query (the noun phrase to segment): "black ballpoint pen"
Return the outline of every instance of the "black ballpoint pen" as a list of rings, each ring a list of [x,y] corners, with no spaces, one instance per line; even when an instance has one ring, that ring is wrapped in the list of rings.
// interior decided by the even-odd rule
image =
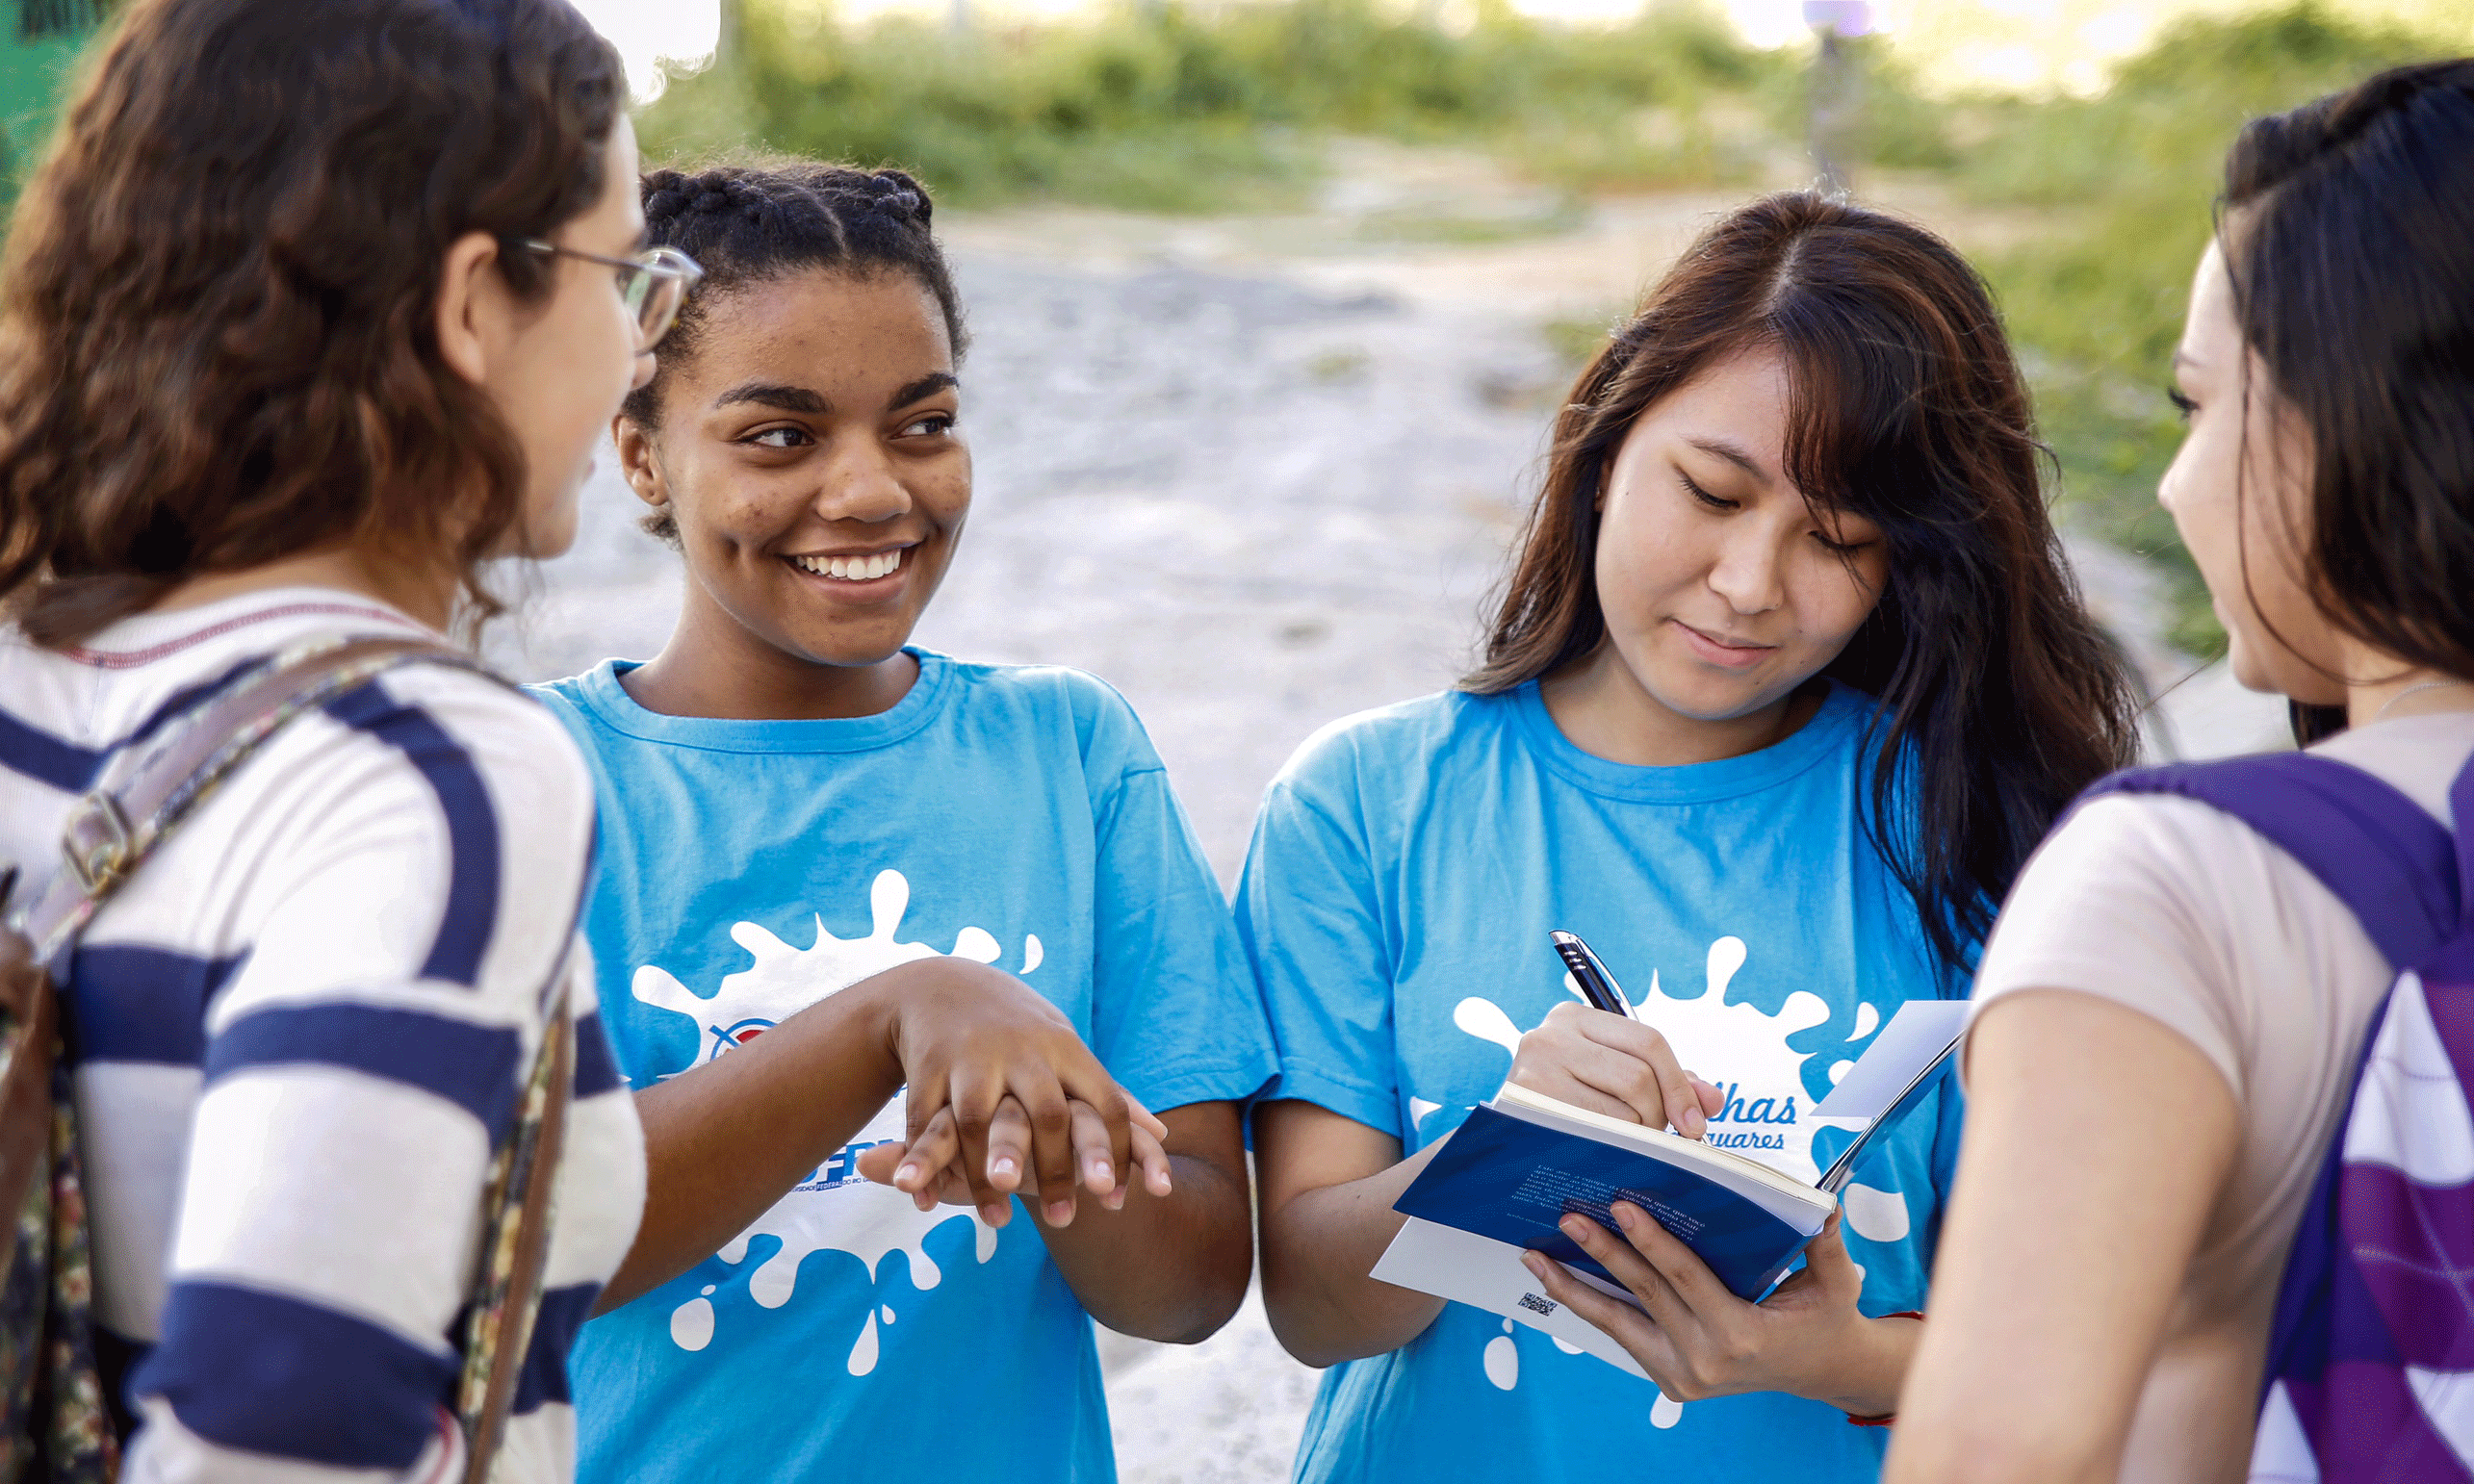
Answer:
[[[1633,1019],[1630,1002],[1596,955],[1581,937],[1569,932],[1555,929],[1550,934],[1555,950],[1592,1008]]]

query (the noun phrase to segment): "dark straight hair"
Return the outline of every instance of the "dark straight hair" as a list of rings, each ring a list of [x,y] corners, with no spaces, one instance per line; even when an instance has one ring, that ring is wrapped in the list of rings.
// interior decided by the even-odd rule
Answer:
[[[1480,666],[1463,686],[1496,693],[1555,673],[1591,653],[1607,633],[1594,577],[1601,485],[1625,437],[1649,406],[1731,356],[1767,348],[1784,358],[1791,394],[1785,473],[1816,507],[1863,515],[1884,530],[1890,577],[1878,605],[1825,673],[1877,699],[1863,823],[1916,903],[1930,944],[1946,964],[1964,968],[2023,859],[2079,790],[2135,756],[2136,712],[2121,654],[2084,611],[2042,497],[2028,396],[1982,280],[1948,244],[1916,224],[1811,192],[1784,192],[1737,209],[1701,236],[1581,375],[1556,423],[1546,473]]]
[[[18,204],[0,274],[0,608],[39,644],[65,645],[149,604],[188,576],[247,568],[350,539],[457,576],[476,618],[498,610],[477,573],[521,521],[527,478],[521,447],[487,397],[442,361],[430,319],[446,249],[471,231],[514,241],[550,234],[599,199],[605,150],[625,97],[616,53],[562,0],[138,0],[85,78],[59,138]],[[538,254],[503,249],[498,270],[520,297],[547,294],[551,269]]]
[[[2332,623],[2406,663],[2474,679],[2474,58],[2390,69],[2352,89],[2248,124],[2229,152],[2220,232],[2243,342],[2259,356],[2274,394],[2297,413],[2309,433],[2308,509],[2303,538],[2310,595]],[[2324,734],[2341,724],[2341,709],[2296,705],[2296,732]]]

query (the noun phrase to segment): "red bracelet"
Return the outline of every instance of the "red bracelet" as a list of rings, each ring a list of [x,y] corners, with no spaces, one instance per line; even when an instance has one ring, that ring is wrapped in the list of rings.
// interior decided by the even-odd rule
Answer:
[[[1846,1415],[1850,1424],[1860,1427],[1889,1427],[1894,1424],[1897,1415],[1894,1412],[1873,1417],[1860,1417],[1853,1414]],[[1910,1318],[1921,1321],[1925,1317],[1921,1311],[1902,1311],[1879,1317],[1885,1318]]]

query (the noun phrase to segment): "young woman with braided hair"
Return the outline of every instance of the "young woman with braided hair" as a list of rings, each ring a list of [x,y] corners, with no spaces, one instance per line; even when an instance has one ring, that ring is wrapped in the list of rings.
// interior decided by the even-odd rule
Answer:
[[[1090,1319],[1155,1341],[1196,1342],[1232,1315],[1251,1274],[1250,1211],[1237,1104],[1273,1075],[1270,1036],[1226,908],[1138,720],[1113,689],[1073,670],[966,663],[908,643],[950,562],[970,505],[972,466],[960,422],[962,311],[920,186],[903,173],[782,161],[649,175],[643,199],[651,240],[693,255],[709,276],[613,427],[623,470],[652,533],[678,548],[688,577],[676,632],[648,663],[613,662],[542,689],[594,764],[602,793],[602,880],[587,914],[606,1018],[645,1113],[656,1192],[666,1168],[737,1158],[721,1142],[669,1146],[657,1099],[733,1100],[733,1064],[843,998],[843,986],[890,963],[944,952],[1008,969],[1049,1003],[1165,1129],[1138,1181],[1096,1177],[1103,1198],[1073,1211],[1071,1167],[1029,1167],[1018,1105],[981,1127],[943,1119],[909,1140],[897,1106],[782,1184],[779,1204],[705,1226],[682,1275],[584,1327],[576,1361],[582,1476],[590,1480],[1109,1480],[1115,1471]],[[738,1103],[751,1134],[779,1107],[838,1091],[822,1044],[813,1083]],[[922,1396],[961,1400],[968,1425],[923,1430]],[[847,1078],[880,1103],[894,1087]]]

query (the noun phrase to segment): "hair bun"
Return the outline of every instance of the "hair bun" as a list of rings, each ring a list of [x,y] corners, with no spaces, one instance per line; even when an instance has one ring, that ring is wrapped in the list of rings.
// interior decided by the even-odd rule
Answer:
[[[879,213],[926,226],[930,221],[933,208],[925,192],[915,178],[900,170],[888,169],[875,172],[867,178],[866,188],[872,198],[871,209]]]

